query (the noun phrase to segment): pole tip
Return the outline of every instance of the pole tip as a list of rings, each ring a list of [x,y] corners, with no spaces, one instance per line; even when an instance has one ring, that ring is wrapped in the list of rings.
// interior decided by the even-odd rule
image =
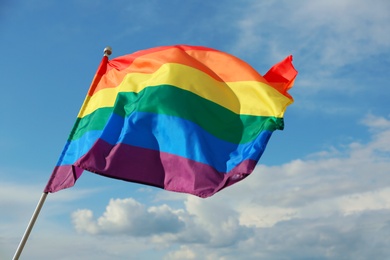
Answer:
[[[112,48],[109,46],[107,46],[104,50],[104,56],[108,56],[107,57],[111,55],[112,53]]]

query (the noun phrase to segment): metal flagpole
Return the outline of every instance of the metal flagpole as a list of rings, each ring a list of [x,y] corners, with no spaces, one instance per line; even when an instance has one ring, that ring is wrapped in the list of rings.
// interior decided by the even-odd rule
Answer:
[[[13,258],[13,260],[18,260],[21,253],[22,252],[26,242],[33,227],[38,216],[43,205],[48,194],[47,192],[44,192],[41,197],[35,210],[33,214],[26,230],[21,240],[19,245]]]

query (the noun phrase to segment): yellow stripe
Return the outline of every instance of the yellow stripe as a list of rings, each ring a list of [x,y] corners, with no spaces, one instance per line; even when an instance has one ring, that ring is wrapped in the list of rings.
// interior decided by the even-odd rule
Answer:
[[[162,85],[172,85],[179,88],[190,91],[202,97],[220,105],[238,114],[254,115],[259,116],[271,116],[282,117],[287,106],[293,102],[293,101],[286,97],[270,86],[264,83],[255,81],[227,82],[219,82],[208,75],[198,70],[188,66],[172,63],[162,65],[159,70],[151,74],[133,73],[128,73],[118,87],[112,88],[106,88],[99,91],[91,97],[87,97],[80,112],[78,117],[81,118],[102,107],[111,107],[115,104],[116,97],[119,92],[141,92],[144,88]]]

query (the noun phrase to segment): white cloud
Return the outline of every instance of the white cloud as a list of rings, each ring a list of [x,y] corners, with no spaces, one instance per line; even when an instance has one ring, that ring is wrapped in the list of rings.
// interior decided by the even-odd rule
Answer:
[[[150,207],[148,208],[131,198],[126,199],[111,199],[103,215],[96,220],[94,220],[92,211],[88,210],[78,210],[72,214],[72,219],[76,229],[79,232],[84,232],[92,234],[125,234],[135,236],[149,236],[154,234],[169,233],[176,233],[182,229],[184,224],[170,207],[163,205],[156,207]]]
[[[213,200],[205,200],[192,196],[188,196],[185,202],[185,209],[191,217],[190,221],[188,221],[187,229],[178,237],[177,242],[191,241],[193,243],[204,243],[211,247],[222,247],[231,246],[241,241],[245,241],[252,233],[252,229],[239,223],[239,216],[234,207],[226,207],[226,204],[222,204]],[[200,229],[203,232],[197,236],[202,239],[199,240],[193,240],[193,234],[199,233]]]
[[[362,124],[366,125],[371,130],[380,130],[385,129],[385,130],[390,128],[390,120],[389,122],[386,118],[380,117],[375,116],[371,114],[368,115],[361,120]]]
[[[186,211],[180,210],[174,210],[166,205],[155,207],[147,207],[131,198],[110,200],[105,212],[100,217],[95,220],[92,211],[85,209],[75,211],[72,215],[72,219],[76,230],[81,233],[110,235],[148,236],[156,243],[167,245],[171,243],[186,243],[207,244],[211,247],[224,247],[234,244],[238,241],[247,239],[252,233],[251,229],[239,224],[238,215],[234,210],[208,203],[196,197],[189,197],[186,203]]]
[[[165,259],[173,260],[177,259],[178,260],[192,259],[196,259],[196,254],[190,247],[186,246],[181,246],[178,250],[171,252],[166,255]]]
[[[337,1],[282,1],[252,2],[250,7],[246,8],[237,24],[240,33],[236,47],[237,50],[254,51],[264,48],[271,60],[279,60],[291,52],[300,52],[300,58],[318,61],[310,64],[319,64],[318,69],[324,73],[330,73],[320,69],[323,65],[338,67],[361,60],[366,57],[386,51],[390,46],[390,36],[386,32],[390,30],[390,17],[388,13],[390,6],[389,2],[385,0],[380,0],[369,2],[362,0],[341,0]],[[286,38],[291,39],[286,42]]]

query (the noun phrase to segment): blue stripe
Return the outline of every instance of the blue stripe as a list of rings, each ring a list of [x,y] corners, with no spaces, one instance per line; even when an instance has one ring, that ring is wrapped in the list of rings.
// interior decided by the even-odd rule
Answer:
[[[97,139],[101,136],[102,131],[100,130],[92,130],[94,131],[89,131],[85,133],[82,137],[76,141],[67,141],[63,150],[57,163],[57,166],[66,165],[71,165],[75,163],[78,159],[88,152]]]
[[[72,164],[76,161],[89,150],[98,137],[111,144],[123,143],[130,145],[169,153],[184,157],[192,160],[210,165],[220,172],[228,172],[243,161],[248,159],[259,160],[273,131],[259,129],[260,134],[251,142],[243,144],[235,144],[221,140],[212,135],[193,122],[177,117],[166,115],[142,112],[135,112],[125,118],[115,114],[110,117],[104,130],[102,131],[92,131],[88,132],[80,138],[69,143],[69,148],[63,159],[59,161],[59,165],[63,165]]]

